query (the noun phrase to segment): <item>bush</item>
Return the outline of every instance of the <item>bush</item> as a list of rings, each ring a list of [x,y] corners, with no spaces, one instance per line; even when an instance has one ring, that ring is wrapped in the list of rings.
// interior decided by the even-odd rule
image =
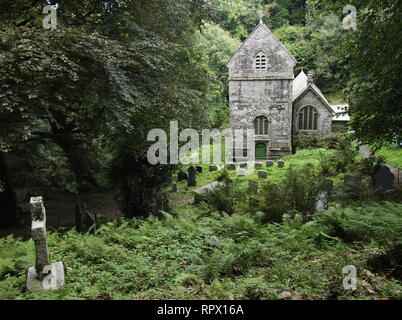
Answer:
[[[301,149],[306,149],[317,148],[318,146],[318,136],[316,135],[309,135],[303,134],[299,134],[295,136],[294,135],[293,143],[294,147]]]
[[[218,190],[214,192],[210,192],[203,197],[203,201],[209,205],[212,210],[215,210],[221,213],[226,213],[230,215],[234,213],[237,205],[246,202],[246,191],[241,188],[238,184],[237,180],[233,181],[228,179],[227,175],[223,174],[221,181],[224,181],[225,185]]]

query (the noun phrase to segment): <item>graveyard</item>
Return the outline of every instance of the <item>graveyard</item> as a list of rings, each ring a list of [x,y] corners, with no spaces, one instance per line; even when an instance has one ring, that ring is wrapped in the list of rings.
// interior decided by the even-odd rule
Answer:
[[[0,300],[182,300],[401,300],[402,294],[402,119],[400,80],[401,52],[401,1],[259,0],[102,0],[58,1],[0,0]],[[164,303],[163,314],[171,311],[169,303]],[[259,304],[266,313],[270,306]]]
[[[337,149],[307,148],[279,160],[216,165],[185,165],[175,172],[156,205],[159,210],[145,219],[132,219],[118,218],[99,224],[96,230],[78,232],[76,227],[67,230],[50,228],[44,236],[48,246],[43,263],[61,264],[53,276],[59,280],[50,288],[46,285],[32,290],[33,269],[26,274],[27,267],[34,265],[39,253],[34,250],[40,244],[31,240],[11,236],[0,238],[0,299],[250,299],[396,299],[401,293],[401,268],[390,257],[400,259],[400,253],[395,252],[400,244],[402,206],[399,190],[390,195],[370,193],[367,176],[357,174],[364,157],[355,151],[353,163],[342,173],[334,172],[324,175],[331,182],[331,188],[315,197],[311,212],[290,210],[279,219],[273,215],[269,216],[269,201],[280,207],[279,202],[287,201],[272,187],[284,190],[281,184],[288,180],[290,168],[305,179],[323,169],[324,157],[336,157]],[[358,290],[344,291],[341,285],[344,276],[338,266],[354,265],[359,271]],[[352,189],[364,188],[349,198],[345,197],[345,184],[349,184]],[[311,167],[307,174],[298,170]],[[46,208],[46,203],[40,202],[39,208]]]

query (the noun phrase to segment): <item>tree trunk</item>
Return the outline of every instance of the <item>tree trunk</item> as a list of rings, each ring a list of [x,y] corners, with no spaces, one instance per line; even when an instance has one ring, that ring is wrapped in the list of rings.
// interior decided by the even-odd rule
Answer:
[[[69,136],[59,135],[55,134],[54,141],[64,152],[69,161],[69,163],[74,174],[76,179],[78,191],[83,192],[87,191],[93,188],[98,188],[98,184],[91,171],[91,160],[87,150],[80,146],[80,143],[76,141]]]
[[[18,225],[17,204],[17,198],[15,192],[12,187],[8,175],[8,170],[5,159],[5,155],[0,152],[0,185],[1,183],[0,192],[0,229],[10,228],[14,227]]]

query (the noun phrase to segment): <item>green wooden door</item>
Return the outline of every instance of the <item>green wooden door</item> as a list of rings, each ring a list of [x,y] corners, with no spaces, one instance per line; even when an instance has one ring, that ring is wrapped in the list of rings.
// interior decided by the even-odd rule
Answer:
[[[255,148],[255,157],[258,159],[266,159],[267,155],[267,148],[265,143],[256,143]]]

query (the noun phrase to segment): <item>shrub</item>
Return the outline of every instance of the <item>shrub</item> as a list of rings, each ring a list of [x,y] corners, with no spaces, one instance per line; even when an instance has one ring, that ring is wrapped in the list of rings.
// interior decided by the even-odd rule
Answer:
[[[306,149],[317,148],[318,144],[318,136],[314,135],[299,134],[295,136],[294,135],[293,144],[294,146],[300,149]]]
[[[203,196],[203,200],[214,210],[231,215],[235,212],[236,205],[246,202],[246,191],[239,187],[237,180],[233,181],[225,177],[221,180],[226,181],[225,185],[218,190],[214,192],[209,192],[207,195]]]

